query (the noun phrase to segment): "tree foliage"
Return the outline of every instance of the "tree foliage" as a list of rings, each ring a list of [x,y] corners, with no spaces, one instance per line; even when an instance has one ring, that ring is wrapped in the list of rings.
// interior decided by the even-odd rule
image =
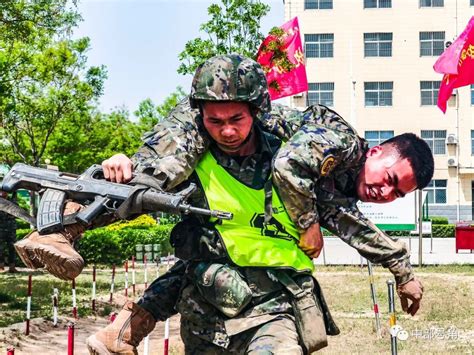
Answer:
[[[1,2],[2,19],[0,23],[0,73],[0,139],[0,159],[9,163],[20,160],[26,163],[38,166],[44,153],[47,149],[49,140],[62,120],[72,120],[88,114],[97,97],[101,95],[106,74],[103,67],[86,67],[86,53],[89,47],[89,38],[74,40],[70,38],[71,31],[81,17],[67,0],[22,0],[14,2]]]
[[[178,86],[175,91],[166,97],[161,105],[155,105],[152,100],[148,98],[142,101],[139,105],[138,109],[133,113],[138,119],[141,127],[143,131],[148,131],[152,129],[154,125],[166,118],[174,107],[187,95],[182,88],[183,87]]]
[[[200,30],[208,34],[208,39],[196,38],[187,42],[183,51],[179,54],[178,58],[182,63],[178,69],[178,73],[185,74],[194,73],[197,67],[206,60],[213,56],[221,54],[238,53],[253,58],[255,57],[258,49],[264,37],[260,32],[260,20],[269,12],[270,7],[258,0],[221,0],[221,4],[213,4],[208,7],[208,13],[211,19],[200,26]]]

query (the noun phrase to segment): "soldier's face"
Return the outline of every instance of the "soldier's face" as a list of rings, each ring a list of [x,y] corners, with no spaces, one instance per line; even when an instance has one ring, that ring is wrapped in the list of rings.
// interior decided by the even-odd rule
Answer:
[[[249,135],[252,128],[253,120],[248,103],[230,101],[226,102],[212,102],[206,101],[203,105],[202,109],[204,126],[213,139],[214,139],[221,150],[228,153],[237,153],[243,149],[245,145],[249,143],[246,139]]]
[[[400,197],[404,197],[406,194],[415,190],[417,186],[414,172],[408,160],[400,158],[395,150],[382,146],[377,146],[370,149],[367,153],[367,159],[362,169],[357,178],[356,184],[357,186],[357,194],[360,200],[364,202],[383,203],[391,202]]]

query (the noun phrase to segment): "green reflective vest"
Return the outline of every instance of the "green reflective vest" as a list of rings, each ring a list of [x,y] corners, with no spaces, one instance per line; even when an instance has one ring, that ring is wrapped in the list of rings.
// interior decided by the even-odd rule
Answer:
[[[207,152],[198,165],[196,169],[207,199],[210,209],[224,210],[233,213],[233,220],[223,220],[221,224],[216,225],[225,245],[228,255],[235,264],[244,267],[285,267],[294,269],[298,271],[313,271],[314,267],[312,260],[298,247],[299,234],[289,217],[278,195],[273,188],[272,201],[273,214],[269,223],[264,225],[264,189],[257,190],[246,186],[230,175],[224,168],[220,166],[210,152]]]

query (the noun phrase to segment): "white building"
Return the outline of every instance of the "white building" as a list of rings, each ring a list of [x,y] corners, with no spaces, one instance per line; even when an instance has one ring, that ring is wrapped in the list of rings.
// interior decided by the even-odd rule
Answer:
[[[461,33],[474,13],[474,0],[284,0],[286,20],[298,16],[302,40],[304,44],[309,85],[308,93],[291,99],[292,106],[301,107],[318,102],[333,108],[355,126],[359,134],[375,144],[394,135],[406,132],[414,132],[427,140],[432,148],[435,160],[435,173],[429,188],[429,215],[434,216],[446,216],[452,221],[474,219],[474,86],[460,88],[449,101],[445,116],[436,105],[438,89],[443,76],[434,72],[433,65],[446,46]]]

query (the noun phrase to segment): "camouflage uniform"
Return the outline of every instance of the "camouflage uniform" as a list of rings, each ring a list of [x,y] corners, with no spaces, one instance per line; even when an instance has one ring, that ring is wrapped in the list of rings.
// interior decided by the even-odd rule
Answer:
[[[186,353],[203,353],[216,354],[266,351],[276,353],[298,354],[303,352],[298,343],[298,337],[290,303],[290,296],[284,286],[268,274],[266,270],[233,266],[242,276],[252,291],[253,298],[250,305],[245,308],[242,313],[233,318],[228,318],[206,301],[196,285],[194,273],[197,264],[202,261],[232,265],[219,236],[206,219],[202,217],[191,217],[184,220],[175,228],[186,228],[179,234],[185,238],[179,241],[172,232],[171,242],[175,247],[175,254],[186,261],[181,261],[169,272],[151,284],[138,304],[153,314],[157,320],[163,320],[175,313],[174,308],[181,314],[181,335],[186,347]],[[260,136],[259,150],[256,154],[242,159],[235,159],[223,153],[211,143],[210,148],[218,163],[237,179],[248,186],[257,189],[262,189],[271,172],[272,159],[281,142],[275,137],[254,126],[254,132]],[[191,198],[190,204],[200,207],[208,207],[203,192],[200,188]],[[299,284],[309,288],[314,288],[313,279],[309,274],[292,275]],[[330,324],[335,328],[323,297],[319,301]],[[199,184],[196,174],[191,174],[189,181]],[[141,149],[140,160],[146,165],[146,160]]]
[[[0,266],[4,267],[3,266],[5,262],[5,257],[4,250],[7,249],[8,253],[8,263],[11,267],[15,265],[15,260],[16,252],[15,254],[14,244],[16,240],[16,222],[15,217],[7,213],[0,211]]]
[[[322,105],[313,105],[303,112],[280,105],[273,105],[272,113],[262,115],[256,124],[264,131],[271,133],[287,143],[278,154],[274,182],[277,187],[281,187],[280,194],[290,216],[297,226],[303,231],[313,222],[317,222],[355,248],[369,260],[389,268],[396,278],[397,283],[402,284],[413,278],[412,268],[409,262],[409,254],[404,243],[394,241],[372,226],[356,207],[355,180],[365,160],[365,153],[368,148],[365,140],[357,136],[356,131],[335,112]],[[199,111],[190,108],[188,99],[184,99],[170,114],[170,119],[157,125],[156,130],[145,135],[145,143],[134,156],[135,168],[139,171],[147,171],[159,179],[165,190],[176,186],[189,177],[203,154],[208,149],[210,140],[203,128]],[[320,168],[324,165],[329,170],[322,176]]]

